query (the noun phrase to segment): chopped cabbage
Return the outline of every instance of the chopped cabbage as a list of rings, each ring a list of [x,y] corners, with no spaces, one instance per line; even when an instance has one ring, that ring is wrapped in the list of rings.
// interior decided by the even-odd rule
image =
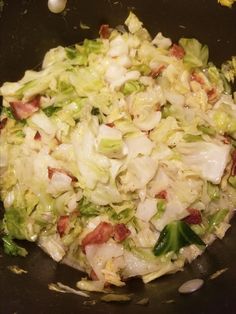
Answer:
[[[61,46],[50,50],[45,56],[41,71],[27,71],[22,79],[17,82],[6,82],[0,88],[0,94],[3,99],[3,109],[0,116],[0,197],[4,205],[5,211],[1,226],[5,252],[12,255],[26,255],[26,251],[16,243],[14,239],[34,241],[56,261],[65,263],[87,273],[90,278],[80,280],[77,284],[78,288],[89,291],[104,291],[106,284],[122,287],[127,277],[140,276],[145,283],[166,274],[180,270],[186,262],[193,261],[216,236],[222,238],[229,227],[229,221],[236,206],[235,156],[236,126],[236,111],[235,96],[230,95],[230,84],[235,78],[235,57],[224,63],[220,70],[208,61],[208,48],[195,39],[181,38],[178,46],[160,32],[152,39],[140,20],[131,12],[125,22],[128,30],[109,28],[108,37],[91,40],[65,48]]]
[[[226,145],[210,143],[200,141],[195,143],[188,143],[179,145],[178,149],[182,154],[183,162],[191,169],[195,170],[202,178],[211,182],[215,184],[219,184],[220,182],[227,164],[228,159],[230,150],[230,146]]]
[[[203,67],[207,65],[209,52],[207,47],[206,45],[202,46],[200,42],[195,39],[191,39],[184,38],[180,39],[179,44],[183,47],[185,51],[184,62],[188,67],[193,68]]]

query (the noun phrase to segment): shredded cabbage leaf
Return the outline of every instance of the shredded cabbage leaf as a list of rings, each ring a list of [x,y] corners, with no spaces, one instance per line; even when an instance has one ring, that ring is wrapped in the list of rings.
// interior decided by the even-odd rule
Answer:
[[[65,263],[88,274],[88,278],[77,281],[77,287],[82,290],[106,292],[107,284],[119,287],[125,286],[125,279],[138,275],[146,283],[163,275],[182,269],[185,263],[194,260],[215,237],[222,238],[229,227],[229,222],[236,204],[236,104],[230,85],[235,79],[235,56],[219,68],[209,61],[209,51],[206,45],[193,38],[181,38],[177,44],[160,32],[152,38],[136,15],[131,12],[125,22],[125,26],[113,29],[107,25],[102,25],[97,39],[85,39],[83,43],[67,47],[58,46],[46,53],[40,71],[29,70],[18,82],[6,82],[0,88],[0,94],[3,99],[3,109],[0,116],[0,196],[6,210],[1,225],[4,249],[7,254],[24,256],[28,253],[16,240],[26,240],[35,242],[56,261]],[[88,296],[83,292],[58,283],[49,285],[51,290]],[[115,295],[103,297],[103,301],[129,301],[130,297]]]

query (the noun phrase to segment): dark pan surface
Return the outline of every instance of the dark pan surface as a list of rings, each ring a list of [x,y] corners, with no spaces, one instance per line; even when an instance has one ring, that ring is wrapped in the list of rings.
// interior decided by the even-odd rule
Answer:
[[[115,26],[122,23],[126,17],[129,10],[133,9],[153,35],[159,31],[176,41],[181,37],[195,37],[210,47],[210,58],[218,65],[236,52],[236,4],[232,10],[218,6],[217,0],[126,0],[121,1],[111,0],[68,0],[68,9],[65,14],[53,15],[47,10],[47,0],[5,0],[3,10],[0,14],[0,82],[20,79],[26,69],[39,67],[45,52],[49,49],[58,45],[69,45],[87,38],[97,37],[99,25],[105,23]],[[81,278],[82,274],[66,266],[54,263],[46,254],[32,244],[26,244],[30,255],[26,258],[15,258],[4,255],[0,248],[0,314],[16,314],[40,313],[44,314],[101,313],[121,313],[126,310],[131,313],[184,314],[236,314],[236,218],[232,227],[222,241],[217,240],[212,246],[207,249],[205,254],[186,267],[184,271],[172,276],[166,276],[149,284],[144,286],[140,280],[132,280],[122,292],[133,293],[133,300],[128,304],[108,304],[98,301],[97,305],[93,306],[84,304],[85,299],[76,295],[56,293],[48,290],[48,283],[60,281],[65,284],[73,286]],[[177,290],[181,283],[193,278],[203,278],[205,282],[204,286],[198,291],[191,295],[180,295]],[[16,275],[8,270],[8,265],[16,265],[28,271],[28,274]],[[213,281],[208,277],[216,271],[226,267],[230,269]],[[148,297],[150,301],[147,307],[134,304],[144,297]],[[80,22],[91,26],[89,30],[80,29]],[[99,295],[93,295],[92,299],[99,299]]]

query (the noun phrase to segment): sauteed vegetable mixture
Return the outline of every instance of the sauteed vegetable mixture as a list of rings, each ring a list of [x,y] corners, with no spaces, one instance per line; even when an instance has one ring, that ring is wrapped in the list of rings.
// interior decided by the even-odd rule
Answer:
[[[46,54],[40,71],[26,71],[24,77],[18,82],[4,84],[0,89],[3,100],[3,108],[0,118],[1,143],[0,176],[1,197],[5,210],[2,228],[4,248],[6,253],[25,256],[28,252],[16,243],[14,239],[24,239],[35,242],[57,262],[62,262],[86,272],[89,277],[78,282],[79,289],[94,291],[102,291],[106,285],[124,286],[127,278],[138,276],[146,283],[167,273],[178,271],[204,251],[205,247],[217,237],[221,239],[230,226],[229,222],[236,204],[236,109],[235,98],[232,94],[229,82],[234,80],[236,69],[236,57],[225,63],[220,70],[208,60],[208,47],[195,39],[181,38],[177,44],[159,33],[153,39],[134,14],[130,13],[124,25],[112,30],[107,24],[100,27],[100,38],[93,40],[85,39],[83,43],[70,47],[57,47]]]

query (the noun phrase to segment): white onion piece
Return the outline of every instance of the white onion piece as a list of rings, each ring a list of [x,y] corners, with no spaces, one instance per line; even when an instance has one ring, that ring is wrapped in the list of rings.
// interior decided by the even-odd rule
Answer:
[[[64,10],[66,6],[67,0],[48,0],[48,6],[49,10],[53,13],[60,13]]]
[[[199,289],[201,288],[204,283],[205,282],[201,279],[192,279],[194,280],[190,280],[181,285],[178,290],[180,293],[185,294],[194,292]]]

